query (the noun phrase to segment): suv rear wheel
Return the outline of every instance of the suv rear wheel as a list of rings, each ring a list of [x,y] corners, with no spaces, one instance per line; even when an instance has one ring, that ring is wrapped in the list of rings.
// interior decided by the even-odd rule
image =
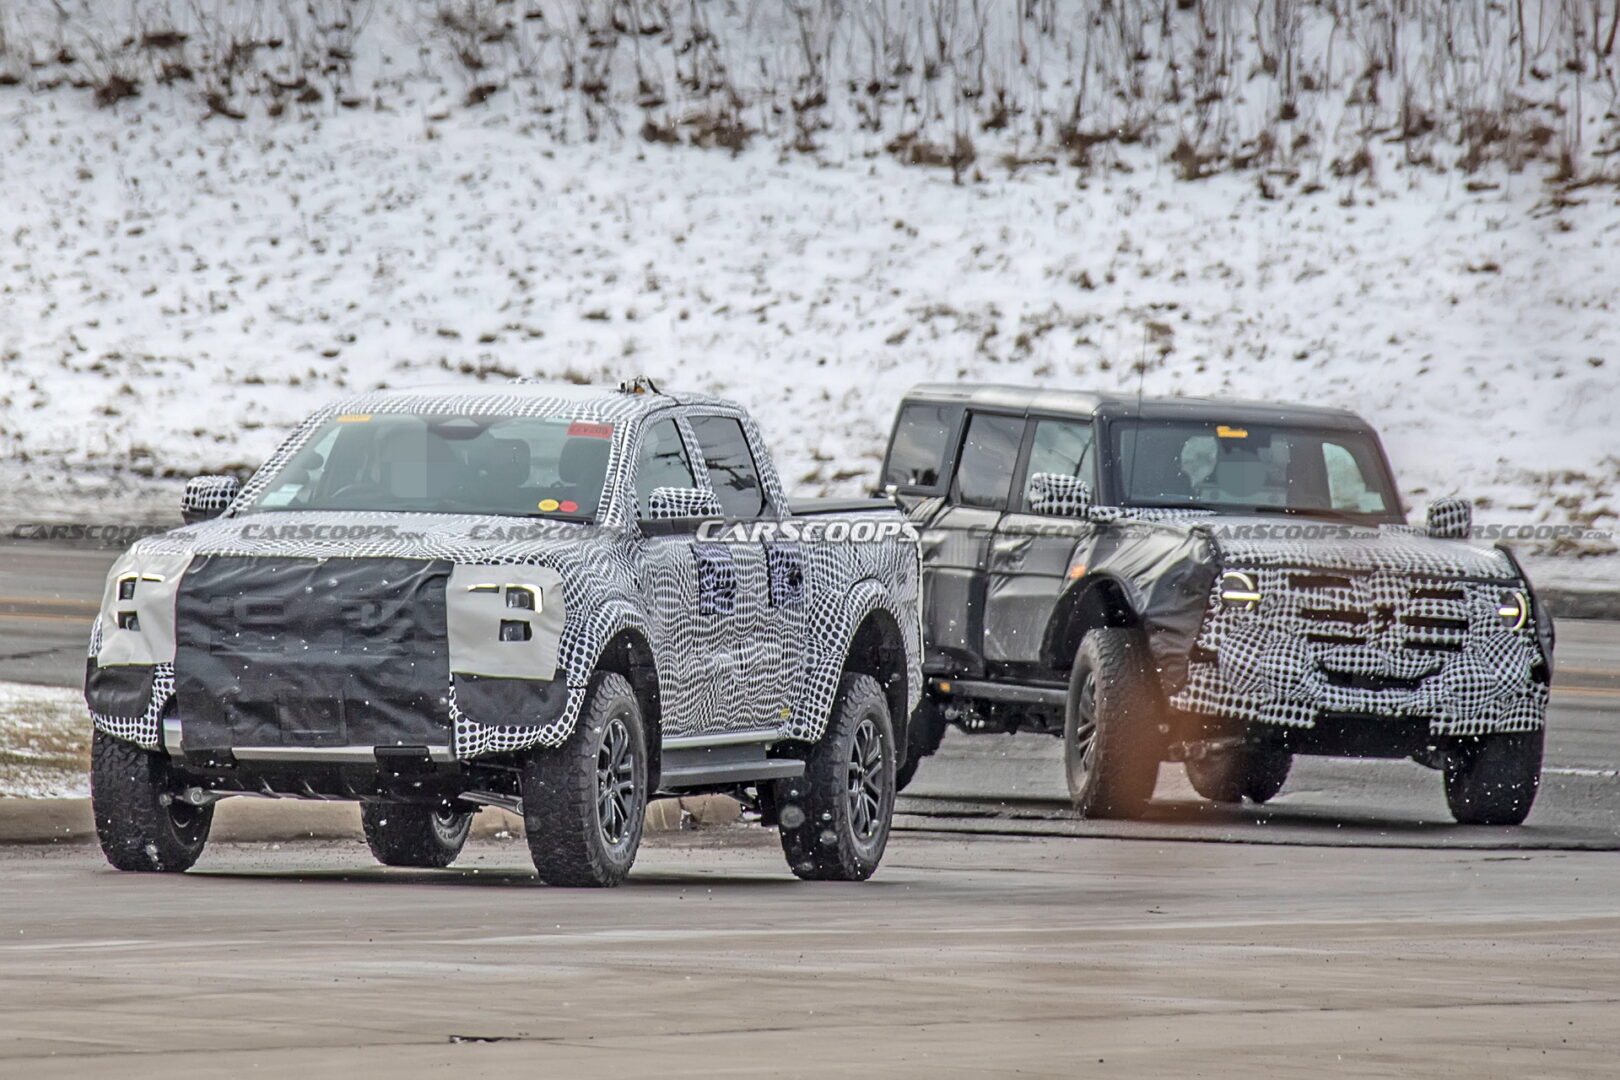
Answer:
[[[533,862],[543,882],[561,886],[605,887],[619,885],[629,873],[639,848],[648,800],[647,741],[641,705],[630,683],[618,673],[600,672],[593,679],[576,730],[560,748],[537,748],[526,760],[521,782],[525,828]]]
[[[1492,735],[1460,739],[1452,746],[1444,767],[1444,784],[1447,801],[1453,817],[1461,824],[1496,825],[1519,825],[1527,818],[1537,794],[1543,757],[1544,731]]]
[[[171,773],[168,757],[160,752],[147,750],[97,730],[93,736],[91,759],[91,798],[98,839],[109,864],[122,871],[182,872],[194,865],[204,849],[213,817],[213,805],[195,806],[178,800],[180,785]]]
[[[895,800],[895,743],[887,700],[878,681],[863,673],[844,676],[827,732],[811,753],[804,776],[775,782],[774,799],[783,850],[793,874],[805,880],[859,881],[869,878],[879,865],[888,840]]]
[[[1071,671],[1064,736],[1067,781],[1075,807],[1084,817],[1133,818],[1142,814],[1154,790],[1160,758],[1152,695],[1138,641],[1132,631],[1121,628],[1097,628],[1084,636]]]
[[[362,805],[362,822],[365,838],[375,858],[384,865],[404,867],[441,868],[449,866],[460,854],[469,836],[473,816],[472,812],[459,812],[447,806],[433,806],[395,802],[369,802]]]

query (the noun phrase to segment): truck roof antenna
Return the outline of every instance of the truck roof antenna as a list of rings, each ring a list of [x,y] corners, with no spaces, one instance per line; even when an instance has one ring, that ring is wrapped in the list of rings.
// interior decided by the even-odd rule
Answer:
[[[619,385],[619,391],[624,393],[639,394],[645,393],[658,394],[662,393],[651,377],[641,375],[622,381]]]

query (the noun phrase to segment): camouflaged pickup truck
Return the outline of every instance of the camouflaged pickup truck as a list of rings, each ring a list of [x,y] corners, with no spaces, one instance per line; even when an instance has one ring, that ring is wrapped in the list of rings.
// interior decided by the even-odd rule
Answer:
[[[137,542],[111,569],[90,647],[85,694],[95,722],[91,787],[98,833],[110,862],[124,870],[186,870],[201,854],[217,800],[239,795],[359,800],[370,849],[385,865],[446,866],[460,853],[479,805],[521,813],[535,866],[548,883],[614,885],[631,869],[652,794],[732,793],[777,827],[793,873],[806,878],[861,880],[875,871],[888,839],[897,768],[920,687],[919,566],[915,534],[890,501],[788,503],[754,423],[740,408],[709,396],[663,394],[643,379],[616,389],[542,385],[472,386],[378,392],[320,410],[239,491],[231,478],[197,477],[185,491],[185,527]]]
[[[1205,400],[1141,400],[1128,396],[991,386],[930,385],[916,388],[899,408],[882,479],[920,531],[924,563],[925,700],[914,719],[902,786],[952,723],[967,732],[1044,731],[1064,738],[1069,787],[1078,808],[1092,815],[1135,816],[1148,804],[1161,760],[1182,761],[1196,791],[1213,800],[1265,802],[1283,787],[1295,754],[1409,758],[1442,772],[1449,808],[1460,823],[1517,824],[1527,817],[1538,787],[1552,660],[1553,626],[1510,550],[1471,541],[1471,505],[1454,497],[1430,503],[1426,527],[1411,527],[1377,435],[1360,416],[1328,408]]]

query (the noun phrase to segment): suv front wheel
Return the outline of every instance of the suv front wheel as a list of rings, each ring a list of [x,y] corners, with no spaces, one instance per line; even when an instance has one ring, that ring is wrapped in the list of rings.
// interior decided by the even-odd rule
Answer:
[[[1131,630],[1120,628],[1097,628],[1084,636],[1071,671],[1064,732],[1065,762],[1068,785],[1076,810],[1088,818],[1133,818],[1142,815],[1154,790],[1160,758],[1152,695],[1139,642]]]

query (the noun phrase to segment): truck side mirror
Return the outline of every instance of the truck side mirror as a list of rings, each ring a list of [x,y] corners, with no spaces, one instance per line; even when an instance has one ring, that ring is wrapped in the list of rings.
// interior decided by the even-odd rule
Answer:
[[[671,487],[657,487],[649,495],[643,513],[644,518],[650,520],[666,520],[688,518],[718,518],[723,516],[723,511],[715,495],[710,491],[699,488]]]
[[[1427,509],[1426,529],[1430,537],[1447,539],[1467,539],[1472,531],[1472,504],[1470,500],[1458,497],[1445,497],[1430,502]]]
[[[1076,477],[1052,473],[1034,473],[1029,480],[1027,490],[1027,508],[1030,513],[1052,516],[1075,518],[1085,518],[1092,507],[1092,493],[1088,483]]]
[[[234,476],[216,475],[202,475],[191,478],[187,483],[182,498],[182,518],[187,525],[219,517],[235,500],[239,492],[239,482]]]

